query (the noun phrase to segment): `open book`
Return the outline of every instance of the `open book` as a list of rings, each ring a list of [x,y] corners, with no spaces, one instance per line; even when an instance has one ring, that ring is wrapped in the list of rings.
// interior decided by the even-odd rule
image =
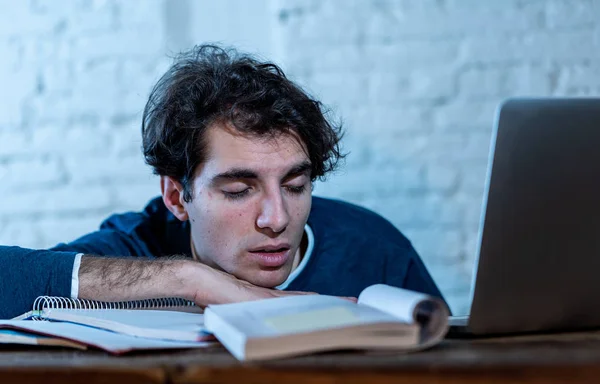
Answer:
[[[204,313],[205,326],[238,360],[254,360],[293,356],[306,353],[339,349],[374,349],[419,350],[435,345],[444,337],[448,329],[448,309],[443,301],[423,294],[377,283],[363,290],[357,304],[338,297],[318,295],[302,295],[239,303],[209,306]]]

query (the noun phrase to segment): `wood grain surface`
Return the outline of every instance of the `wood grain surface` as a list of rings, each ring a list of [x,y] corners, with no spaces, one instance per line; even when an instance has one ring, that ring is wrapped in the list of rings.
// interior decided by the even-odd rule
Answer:
[[[510,337],[472,340],[448,340],[427,351],[409,354],[394,352],[356,352],[348,351],[325,353],[258,363],[240,363],[221,347],[201,350],[162,351],[138,353],[121,356],[112,356],[97,350],[81,351],[62,349],[9,346],[0,347],[0,383],[22,382],[67,383],[74,382],[97,383],[246,383],[388,383],[565,383],[600,382],[600,332]]]

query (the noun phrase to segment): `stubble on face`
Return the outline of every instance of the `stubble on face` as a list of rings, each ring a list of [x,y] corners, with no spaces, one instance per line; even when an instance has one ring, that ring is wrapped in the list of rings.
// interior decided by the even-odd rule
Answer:
[[[191,225],[192,246],[199,260],[208,265],[260,286],[273,287],[282,283],[290,274],[293,266],[298,264],[305,225],[310,211],[311,199],[310,163],[301,140],[292,132],[268,138],[243,136],[228,124],[214,124],[206,132],[207,159],[197,170],[193,183],[193,200],[185,205]]]

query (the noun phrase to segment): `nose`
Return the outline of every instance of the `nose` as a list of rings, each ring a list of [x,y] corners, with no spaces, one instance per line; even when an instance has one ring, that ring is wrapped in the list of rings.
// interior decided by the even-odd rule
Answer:
[[[280,191],[270,194],[263,199],[261,203],[261,210],[256,223],[259,228],[264,229],[269,229],[275,233],[280,233],[284,231],[289,223],[290,217],[282,195]]]

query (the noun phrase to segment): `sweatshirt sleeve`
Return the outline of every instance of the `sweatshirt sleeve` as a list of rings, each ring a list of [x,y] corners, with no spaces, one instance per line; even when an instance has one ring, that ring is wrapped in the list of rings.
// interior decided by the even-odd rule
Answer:
[[[70,297],[71,291],[71,283],[74,259],[78,252],[66,252],[28,249],[19,247],[7,246],[0,246],[0,319],[5,319],[15,317],[32,309],[32,305],[36,297],[44,295]]]

